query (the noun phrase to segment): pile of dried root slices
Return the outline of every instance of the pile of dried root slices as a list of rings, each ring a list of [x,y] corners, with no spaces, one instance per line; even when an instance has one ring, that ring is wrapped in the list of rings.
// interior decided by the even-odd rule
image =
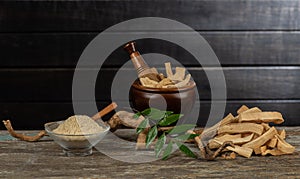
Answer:
[[[264,112],[257,107],[249,108],[244,105],[237,110],[237,116],[233,116],[230,112],[224,119],[214,126],[206,130],[202,134],[209,133],[209,130],[213,130],[216,129],[215,136],[209,140],[207,145],[210,150],[214,150],[219,148],[221,146],[226,142],[230,141],[234,146],[228,146],[221,152],[226,152],[231,151],[241,156],[249,158],[253,153],[257,155],[276,155],[291,154],[295,151],[295,147],[291,145],[285,141],[286,135],[286,130],[277,130],[274,126],[270,127],[269,123],[280,124],[284,122],[284,120],[281,113],[277,112]],[[224,158],[235,158],[235,156],[231,154],[229,157],[223,155]]]

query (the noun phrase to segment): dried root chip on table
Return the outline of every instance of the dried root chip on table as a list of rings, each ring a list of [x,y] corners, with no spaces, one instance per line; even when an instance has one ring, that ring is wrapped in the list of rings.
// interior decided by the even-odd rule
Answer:
[[[249,108],[243,104],[237,111],[238,115],[234,117],[231,113],[218,123],[214,126],[208,129],[204,130],[203,134],[214,134],[210,131],[216,130],[215,135],[209,140],[208,144],[208,148],[212,150],[219,148],[223,144],[230,141],[235,146],[228,146],[222,151],[224,152],[231,151],[248,158],[254,153],[257,155],[276,155],[291,154],[295,151],[295,147],[291,145],[285,141],[286,135],[286,131],[284,130],[278,131],[275,126],[270,127],[269,123],[280,124],[284,122],[284,120],[281,113],[277,112],[265,112],[257,107]]]

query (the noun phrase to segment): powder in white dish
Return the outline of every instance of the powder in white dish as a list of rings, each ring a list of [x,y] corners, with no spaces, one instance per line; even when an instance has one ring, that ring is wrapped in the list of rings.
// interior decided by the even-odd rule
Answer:
[[[99,133],[99,132],[104,131],[104,128],[100,126],[91,118],[85,115],[76,115],[70,117],[62,123],[55,129],[54,128],[53,132],[58,134],[73,135],[83,135]]]

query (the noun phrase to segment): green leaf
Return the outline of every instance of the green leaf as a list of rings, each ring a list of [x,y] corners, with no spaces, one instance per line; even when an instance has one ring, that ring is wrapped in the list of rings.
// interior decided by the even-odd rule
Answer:
[[[141,113],[142,112],[137,112],[139,113],[135,113],[133,116],[134,119],[136,119],[140,117]]]
[[[182,124],[184,125],[180,125],[176,126],[167,133],[172,134],[176,134],[186,132],[186,131],[195,127],[195,125],[191,124]]]
[[[140,113],[145,116],[146,116],[150,114],[151,110],[151,108],[148,108],[144,110]]]
[[[200,135],[198,134],[184,134],[179,136],[173,139],[177,140],[184,141],[191,139],[195,139],[194,138]]]
[[[176,144],[182,152],[186,154],[188,156],[193,158],[197,158],[197,156],[186,146],[178,142],[176,142]]]
[[[139,125],[136,130],[137,135],[138,134],[142,132],[148,125],[149,124],[149,120],[147,118],[143,120]]]
[[[164,145],[166,141],[166,137],[164,132],[158,139],[155,146],[155,154],[157,158],[161,152]]]
[[[155,126],[151,128],[148,133],[146,137],[146,148],[148,148],[151,143],[156,137],[158,133],[157,126]]]
[[[158,109],[154,108],[148,108],[141,112],[141,115],[142,113],[144,117],[145,116],[149,117],[149,118],[154,120],[158,120],[162,119],[165,115],[166,111],[162,111]]]
[[[158,120],[162,119],[165,115],[165,111],[163,111],[153,108],[151,108],[151,111],[148,115],[148,117],[154,120]]]
[[[170,115],[160,121],[159,124],[161,126],[167,126],[179,120],[183,115],[181,114],[173,114],[171,115]]]
[[[164,110],[165,114],[166,117],[174,113],[173,111],[165,111]]]
[[[172,151],[173,145],[173,143],[174,142],[170,141],[165,150],[162,157],[162,160],[164,160],[168,158]]]

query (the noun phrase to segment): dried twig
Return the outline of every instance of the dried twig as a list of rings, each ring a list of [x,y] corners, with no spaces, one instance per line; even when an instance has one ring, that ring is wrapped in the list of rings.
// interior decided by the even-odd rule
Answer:
[[[225,148],[228,146],[233,146],[234,148],[234,144],[231,142],[226,141],[214,152],[209,149],[207,145],[205,148],[202,142],[202,138],[201,140],[202,135],[200,136],[196,136],[194,139],[200,151],[200,153],[203,159],[212,160],[214,160],[223,150]],[[191,130],[187,132],[191,134],[195,134],[197,133],[195,131],[191,131]],[[197,132],[198,135],[200,133],[198,132]]]
[[[207,159],[210,160],[214,160],[227,146],[231,146],[234,147],[234,145],[231,141],[227,141],[223,143],[213,154],[213,155],[208,156]]]
[[[14,130],[11,124],[10,120],[3,120],[3,122],[6,128],[10,134],[12,136],[18,139],[30,142],[34,142],[39,140],[40,139],[44,136],[46,135],[46,131],[43,131],[45,130],[39,132],[36,136],[29,136],[22,134],[18,133],[17,134]]]
[[[198,136],[197,135],[194,139],[200,151],[200,156],[201,154],[202,158],[206,158],[206,151],[204,147],[200,137]],[[190,134],[195,134],[197,133],[191,130],[187,132]]]

